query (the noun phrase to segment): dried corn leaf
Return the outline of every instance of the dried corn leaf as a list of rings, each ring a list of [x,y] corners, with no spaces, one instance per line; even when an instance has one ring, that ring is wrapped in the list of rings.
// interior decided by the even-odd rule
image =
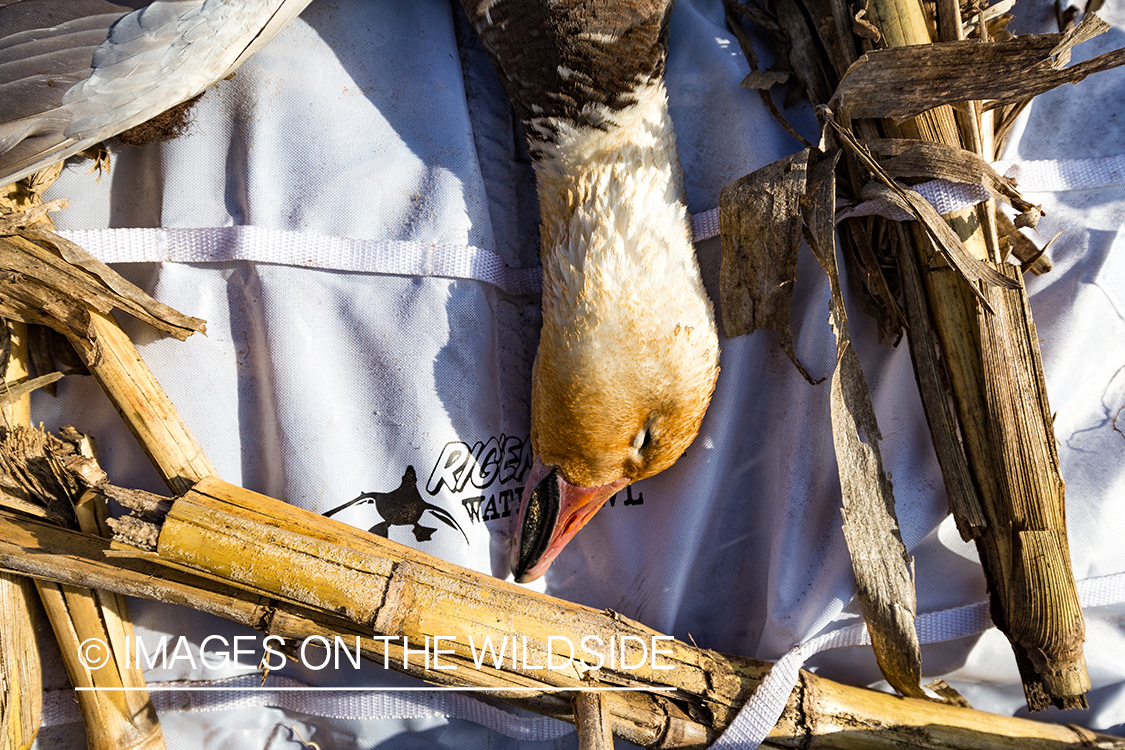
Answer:
[[[806,379],[814,381],[798,360],[790,327],[789,316],[801,236],[801,203],[805,193],[806,172],[810,151],[806,149],[792,156],[770,164],[724,187],[720,195],[720,219],[722,250],[720,288],[723,328],[726,336],[733,337],[764,329],[774,331],[783,350]]]
[[[956,233],[921,195],[901,184],[890,187],[880,182],[872,182],[862,188],[861,197],[867,200],[881,200],[889,202],[919,218],[926,227],[935,247],[960,273],[986,308],[990,309],[989,303],[980,290],[978,282],[983,281],[996,286],[1013,288],[1011,279],[996,272],[993,268],[971,255],[964,247]]]
[[[1058,43],[1052,51],[1055,60],[1051,63],[1052,67],[1060,69],[1069,63],[1072,48],[1109,30],[1112,26],[1096,15],[1097,8],[1088,8],[1082,21],[1076,26],[1064,30]]]
[[[834,443],[840,468],[844,536],[848,545],[863,613],[881,671],[895,689],[907,696],[924,697],[919,684],[921,672],[921,654],[914,622],[916,606],[912,563],[902,541],[895,513],[892,487],[883,470],[878,445],[881,440],[866,380],[850,342],[841,335],[836,372],[832,376],[831,405]]]
[[[796,2],[773,3],[773,9],[782,32],[789,41],[784,54],[785,68],[793,71],[801,85],[792,89],[786,99],[785,106],[791,106],[797,103],[800,94],[804,93],[810,98],[824,102],[834,89],[832,72],[821,67],[819,45],[803,11]]]
[[[866,10],[859,10],[853,19],[852,30],[857,36],[877,42],[881,39],[881,33],[877,27],[865,18]]]
[[[767,90],[776,85],[786,82],[790,78],[792,74],[786,71],[781,71],[772,70],[768,71],[750,71],[739,85],[743,88],[759,90]]]
[[[1016,223],[1000,210],[996,210],[997,230],[1008,239],[1012,253],[1021,263],[1022,269],[1040,275],[1051,270],[1053,265],[1045,254],[1051,242],[1040,248],[1027,236],[1020,232]]]
[[[852,118],[892,118],[900,121],[945,104],[979,100],[989,101],[988,107],[1020,102],[1066,83],[1077,83],[1092,74],[1125,64],[1125,48],[1110,52],[1068,68],[1064,67],[1073,46],[1105,31],[1110,27],[1094,14],[1088,14],[1075,29],[1066,34],[1023,35],[1007,41],[989,42],[966,40],[886,48],[868,52],[850,68],[833,95],[832,107]]]
[[[54,372],[19,383],[10,385],[6,384],[0,386],[0,406],[7,405],[40,388],[44,388],[53,384],[64,376],[59,372]]]
[[[913,621],[916,606],[912,575],[898,529],[891,486],[882,469],[878,448],[879,432],[866,380],[850,343],[834,252],[835,163],[840,153],[810,162],[813,152],[808,149],[754,172],[724,189],[720,198],[723,245],[721,284],[724,330],[728,337],[764,328],[774,330],[783,349],[806,378],[810,378],[796,359],[789,323],[789,310],[802,232],[829,276],[833,298],[832,317],[838,343],[838,359],[831,386],[832,422],[843,500],[844,531],[854,568],[861,604],[879,664],[889,682],[903,694],[920,697],[920,651]]]
[[[810,165],[805,238],[828,276],[832,295],[831,318],[837,341],[837,366],[832,376],[830,396],[832,431],[841,485],[843,529],[852,562],[861,606],[879,666],[889,683],[902,694],[915,697],[925,696],[920,686],[921,654],[914,622],[916,603],[912,565],[903,543],[895,513],[892,486],[883,469],[878,444],[881,438],[868,385],[850,340],[846,312],[836,264],[834,240],[835,158],[827,158]]]
[[[10,327],[11,323],[0,318],[0,372],[7,372],[11,359],[13,344],[13,339]]]
[[[943,179],[951,182],[982,185],[996,198],[1009,204],[1026,216],[1023,225],[1033,227],[1042,213],[1039,208],[1022,197],[1013,181],[1001,175],[981,157],[971,151],[939,143],[908,139],[876,139],[863,142],[870,151],[880,158],[879,163],[891,176],[901,179]]]
[[[89,375],[90,371],[65,336],[53,329],[42,325],[28,325],[28,354],[34,371],[41,376],[56,374],[61,376],[72,375]],[[51,396],[56,395],[57,383],[50,383],[44,386],[44,391]]]
[[[1005,15],[1016,5],[1015,0],[1001,0],[1001,2],[994,3],[974,14],[963,22],[962,33],[963,38],[972,38],[982,22],[988,27],[1006,17],[1011,18]]]
[[[861,191],[861,197],[867,200],[885,200],[912,214],[925,228],[937,251],[958,271],[985,309],[989,309],[989,304],[978,283],[983,280],[993,285],[1010,288],[1016,283],[1009,278],[1001,274],[969,253],[954,230],[921,195],[895,180],[877,163],[868,150],[858,142],[853,134],[830,117],[827,121],[832,125],[842,141],[872,173],[880,181],[868,183]]]
[[[728,27],[736,37],[751,69],[751,73],[747,80],[754,84],[766,83],[775,75],[785,75],[790,83],[785,102],[787,107],[797,102],[803,95],[829,97],[834,87],[825,71],[819,69],[815,42],[799,9],[794,3],[772,4],[767,10],[752,3],[737,3],[732,0],[724,0]],[[770,71],[761,71],[752,40],[739,21],[739,17],[745,18],[755,25],[768,29],[778,40],[775,63]],[[761,89],[765,104],[781,125],[800,142],[809,146],[777,110],[764,85],[748,85],[744,80],[743,87]]]
[[[42,201],[43,192],[54,182],[63,167],[60,162],[4,189],[0,200],[0,266],[5,272],[5,301],[0,310],[14,319],[51,326],[65,335],[82,332],[89,328],[89,313],[79,305],[67,304],[67,298],[84,301],[93,309],[103,313],[118,309],[183,340],[194,331],[204,332],[204,321],[186,316],[155,300],[78,246],[46,229],[52,226],[48,213],[66,206],[66,200]],[[87,362],[97,351],[85,351]],[[39,374],[46,374],[50,369],[41,369]]]
[[[85,348],[79,352],[88,365],[97,362],[100,356],[91,328],[91,310],[104,314],[119,309],[161,330],[183,339],[193,331],[203,329],[203,321],[173,311],[169,314],[159,302],[146,303],[122,296],[106,285],[101,278],[73,265],[54,252],[22,236],[0,237],[0,266],[5,272],[0,279],[0,317],[52,327],[75,341],[83,341]],[[46,237],[47,233],[32,229],[26,232],[35,238]],[[51,245],[61,239],[52,235]]]
[[[56,250],[63,260],[95,277],[109,290],[120,297],[118,308],[168,333],[181,340],[185,339],[193,332],[205,333],[205,321],[186,315],[156,300],[76,244],[54,233],[36,229],[23,232],[24,236],[36,242],[44,244]]]
[[[57,199],[33,206],[25,210],[14,213],[0,213],[0,235],[13,234],[17,233],[22,229],[38,221],[49,213],[66,208],[69,202],[65,199]]]

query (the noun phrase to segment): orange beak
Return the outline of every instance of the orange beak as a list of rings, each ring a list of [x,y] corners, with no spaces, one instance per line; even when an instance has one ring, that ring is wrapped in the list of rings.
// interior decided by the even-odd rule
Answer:
[[[564,547],[604,504],[611,497],[630,482],[625,476],[608,484],[596,487],[584,487],[570,484],[557,468],[547,467],[536,454],[516,521],[517,526],[510,554],[511,565],[516,582],[529,583],[541,577]]]

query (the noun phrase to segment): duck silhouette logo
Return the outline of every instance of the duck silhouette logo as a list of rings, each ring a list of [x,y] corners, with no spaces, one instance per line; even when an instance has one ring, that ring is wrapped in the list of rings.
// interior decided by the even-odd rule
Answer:
[[[389,492],[364,492],[356,498],[323,514],[326,518],[354,506],[374,502],[376,510],[383,520],[368,530],[373,533],[387,539],[390,526],[411,526],[416,540],[420,542],[429,541],[437,528],[424,526],[420,521],[428,511],[435,519],[460,532],[468,546],[469,542],[463,529],[446,510],[425,501],[418,490],[416,472],[412,465],[406,468],[399,487]]]

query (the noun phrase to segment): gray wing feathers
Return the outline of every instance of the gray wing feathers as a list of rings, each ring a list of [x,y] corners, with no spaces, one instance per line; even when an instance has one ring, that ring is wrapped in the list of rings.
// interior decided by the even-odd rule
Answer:
[[[6,184],[142,122],[191,97],[231,72],[247,56],[243,53],[264,43],[264,27],[270,37],[308,4],[306,0],[156,0],[136,10],[100,0],[25,0],[0,7],[0,185]]]
[[[32,171],[42,155],[56,149],[64,149],[74,143],[64,133],[67,117],[59,108],[67,91],[89,74],[92,51],[105,40],[105,29],[129,9],[103,2],[78,4],[75,9],[94,14],[68,19],[57,9],[40,0],[3,6],[0,10],[0,27],[5,35],[0,40],[0,172],[5,174]],[[0,183],[6,184],[11,181],[0,177]]]

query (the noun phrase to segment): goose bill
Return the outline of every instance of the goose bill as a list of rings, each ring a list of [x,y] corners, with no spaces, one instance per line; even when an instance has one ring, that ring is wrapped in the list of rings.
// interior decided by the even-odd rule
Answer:
[[[567,481],[557,468],[546,467],[536,455],[528,482],[525,487],[517,520],[517,532],[513,541],[510,559],[515,581],[528,584],[542,576],[562,549],[602,506],[606,501],[629,483],[625,477],[605,485],[594,487],[576,486]]]

